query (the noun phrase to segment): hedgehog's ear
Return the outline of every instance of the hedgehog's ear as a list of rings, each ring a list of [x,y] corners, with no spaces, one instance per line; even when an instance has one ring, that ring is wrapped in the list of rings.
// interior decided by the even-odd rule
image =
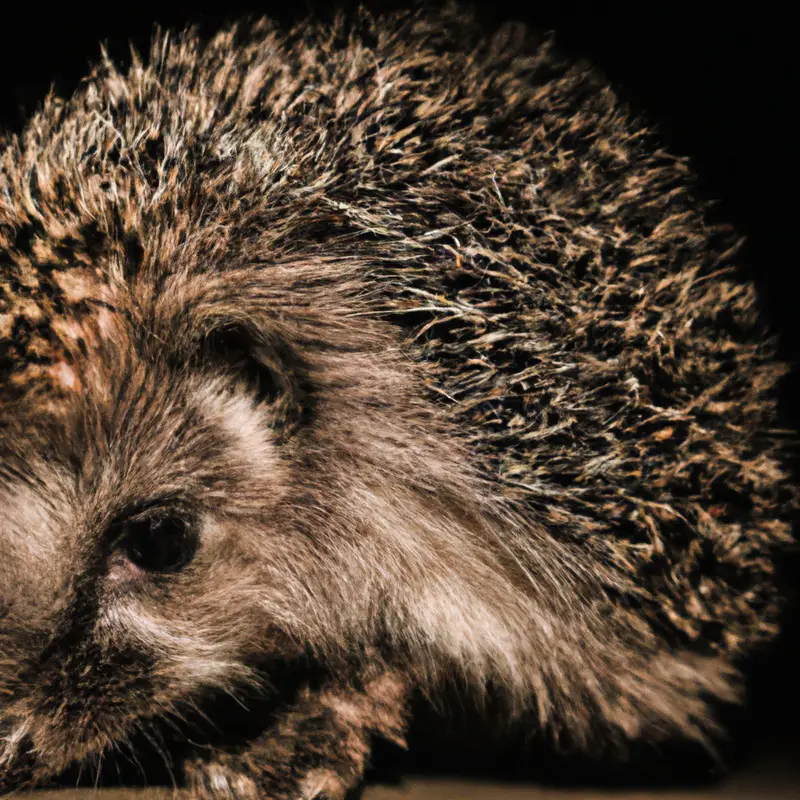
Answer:
[[[269,423],[280,439],[288,439],[313,416],[316,395],[312,388],[309,367],[289,341],[278,333],[258,325],[250,317],[218,316],[201,320],[199,329],[192,338],[195,364],[215,378],[227,376],[232,386],[247,393],[257,405],[266,412]]]
[[[286,353],[272,341],[247,322],[225,321],[214,325],[201,336],[198,355],[202,363],[217,373],[227,373],[260,403],[274,403],[292,392],[294,382],[290,364],[286,363]]]

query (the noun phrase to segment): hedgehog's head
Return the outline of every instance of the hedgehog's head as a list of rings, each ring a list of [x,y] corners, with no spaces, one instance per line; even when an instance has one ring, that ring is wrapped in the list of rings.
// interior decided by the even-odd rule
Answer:
[[[208,692],[235,692],[252,683],[263,659],[295,655],[306,636],[302,596],[312,603],[305,581],[315,572],[310,544],[299,518],[314,511],[316,473],[326,455],[313,453],[315,382],[294,341],[266,321],[255,289],[239,303],[222,279],[206,279],[192,285],[171,283],[148,304],[144,292],[118,292],[95,314],[61,325],[72,338],[24,370],[9,370],[17,379],[6,383],[0,419],[0,772],[53,772],[119,744],[158,717],[173,714],[176,719]]]
[[[246,691],[251,701],[273,682],[276,661],[341,663],[364,645],[418,621],[428,636],[452,617],[432,618],[427,594],[403,589],[407,581],[426,581],[428,558],[452,548],[452,558],[470,558],[467,542],[455,539],[471,512],[459,456],[449,450],[390,329],[364,315],[357,290],[364,267],[356,258],[335,257],[227,265],[202,271],[194,262],[159,264],[160,250],[142,248],[142,265],[125,280],[86,268],[59,267],[38,275],[35,293],[16,282],[0,389],[0,785],[18,786],[112,751],[139,733],[152,738],[168,717],[175,724],[208,699]],[[453,648],[468,649],[471,633],[464,624],[463,640],[452,634]],[[406,611],[393,616],[394,603],[410,603]]]

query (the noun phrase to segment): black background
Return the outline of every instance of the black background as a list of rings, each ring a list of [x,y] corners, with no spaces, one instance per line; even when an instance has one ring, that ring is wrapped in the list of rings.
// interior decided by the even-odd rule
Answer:
[[[790,69],[790,22],[776,4],[744,4],[736,11],[733,4],[626,4],[532,3],[522,11],[501,0],[478,3],[488,26],[505,18],[523,19],[536,27],[555,30],[561,47],[568,52],[589,57],[603,69],[636,110],[657,124],[665,142],[677,154],[690,156],[701,177],[704,194],[721,199],[720,214],[735,223],[748,238],[745,261],[758,284],[781,340],[784,356],[797,363],[799,326],[794,281],[797,226],[795,153],[789,148],[797,133],[789,121],[798,86]],[[157,6],[121,0],[98,11],[76,4],[52,10],[33,3],[17,8],[14,20],[4,16],[0,30],[0,126],[18,131],[52,85],[62,94],[70,93],[99,52],[98,42],[105,41],[113,58],[124,62],[128,55],[128,40],[145,52],[154,22],[173,28],[195,21],[205,33],[243,13],[263,11],[286,20],[303,12],[303,5],[289,2],[253,4],[226,3],[207,9],[181,4]],[[757,746],[792,728],[800,709],[797,613],[790,613],[786,633],[771,652],[764,655],[752,673],[752,705],[736,729],[743,741]],[[798,425],[797,378],[787,381],[784,409],[792,425]]]

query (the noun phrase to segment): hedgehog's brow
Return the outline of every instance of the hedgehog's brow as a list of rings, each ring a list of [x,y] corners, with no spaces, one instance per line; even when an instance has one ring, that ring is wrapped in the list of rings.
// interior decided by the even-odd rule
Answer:
[[[183,494],[176,492],[169,492],[142,500],[129,503],[114,513],[111,523],[108,527],[112,532],[123,522],[140,519],[161,512],[186,511],[188,505],[187,498]]]

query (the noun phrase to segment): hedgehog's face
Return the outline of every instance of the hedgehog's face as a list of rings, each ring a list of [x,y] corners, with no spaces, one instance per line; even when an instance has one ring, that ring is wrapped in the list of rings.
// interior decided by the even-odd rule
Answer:
[[[207,329],[200,339],[177,332],[169,347],[132,343],[132,337],[114,336],[99,358],[58,367],[69,379],[55,410],[41,414],[23,398],[6,412],[0,431],[0,784],[59,770],[122,743],[157,717],[176,715],[210,691],[233,691],[254,680],[256,661],[292,648],[281,632],[289,627],[280,617],[301,559],[282,507],[295,473],[283,446],[294,423],[297,396],[279,366],[271,362],[264,341],[254,342],[245,326],[226,323]]]

